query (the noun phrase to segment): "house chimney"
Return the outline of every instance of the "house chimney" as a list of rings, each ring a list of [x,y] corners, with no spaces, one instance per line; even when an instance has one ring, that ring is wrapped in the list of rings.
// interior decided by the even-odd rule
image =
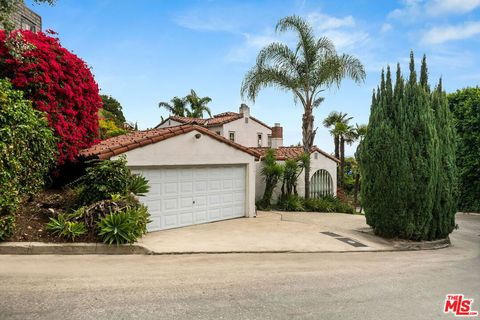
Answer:
[[[250,109],[247,105],[242,103],[239,109],[239,113],[243,115],[244,119],[246,117],[250,117]]]
[[[284,146],[283,145],[283,129],[280,125],[280,123],[275,123],[274,127],[272,129],[271,139],[272,141],[272,148],[276,148]]]

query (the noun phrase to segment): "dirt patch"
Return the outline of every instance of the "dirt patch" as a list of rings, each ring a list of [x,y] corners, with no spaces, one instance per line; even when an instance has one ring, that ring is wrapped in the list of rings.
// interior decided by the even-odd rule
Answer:
[[[42,242],[59,243],[72,242],[67,239],[52,235],[46,230],[47,223],[49,222],[51,217],[56,217],[59,213],[63,213],[68,211],[71,204],[71,195],[68,191],[60,190],[44,190],[32,199],[28,199],[23,202],[15,215],[15,230],[13,235],[8,241],[27,242]],[[98,242],[95,236],[90,235],[86,235],[76,239],[75,242]]]

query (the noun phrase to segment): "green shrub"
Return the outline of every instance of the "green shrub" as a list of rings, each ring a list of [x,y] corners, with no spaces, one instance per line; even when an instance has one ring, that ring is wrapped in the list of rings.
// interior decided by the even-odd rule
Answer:
[[[279,200],[277,206],[281,209],[287,211],[305,211],[305,209],[303,205],[303,198],[300,197],[295,195],[286,195],[284,196],[279,198]]]
[[[271,204],[271,200],[273,192],[277,185],[283,174],[283,166],[276,162],[275,153],[274,149],[268,149],[262,161],[261,175],[265,182],[265,189],[264,194],[262,198],[259,203],[259,207],[263,209],[269,209]]]
[[[306,211],[319,212],[335,212],[336,207],[334,203],[328,199],[324,198],[309,198],[304,201],[304,204]]]
[[[347,203],[343,202],[339,199],[335,197],[331,196],[327,196],[319,198],[312,198],[306,199],[293,195],[280,197],[277,205],[279,209],[287,211],[299,211],[322,212],[332,212],[345,213],[354,214],[354,208]]]
[[[86,234],[87,230],[84,223],[83,222],[73,221],[67,221],[66,226],[62,233],[62,235],[66,238],[70,239],[74,242],[75,238]]]
[[[146,207],[142,206],[135,208],[128,208],[124,211],[116,213],[110,213],[100,220],[98,225],[99,233],[98,233],[104,243],[109,244],[117,244],[134,243],[136,240],[147,232],[146,226],[149,221],[148,217],[149,217]]]
[[[132,193],[136,195],[141,196],[145,195],[149,190],[148,180],[144,177],[140,175],[136,174],[132,174],[129,180],[128,186],[128,190]]]
[[[58,218],[50,218],[50,222],[47,225],[47,229],[51,234],[60,236],[65,228],[67,220],[64,214],[61,214],[56,217]]]
[[[13,215],[3,215],[5,216],[0,216],[0,240],[2,240],[7,239],[13,235],[15,224],[15,220]]]
[[[144,177],[131,173],[124,156],[117,160],[107,160],[94,162],[92,166],[86,169],[86,174],[74,183],[75,189],[78,194],[80,206],[92,204],[102,200],[110,199],[112,195],[128,196],[131,193],[138,195],[143,195],[149,191],[148,181]]]
[[[56,218],[50,218],[50,222],[47,225],[47,230],[53,234],[75,241],[75,238],[86,234],[87,230],[84,223],[77,221],[69,221],[65,215],[61,214]]]
[[[24,197],[36,193],[44,184],[44,178],[55,163],[56,141],[53,134],[43,113],[33,109],[30,102],[24,99],[21,91],[13,90],[11,84],[6,80],[0,80],[0,240],[4,240],[13,233],[14,221],[13,214]]]

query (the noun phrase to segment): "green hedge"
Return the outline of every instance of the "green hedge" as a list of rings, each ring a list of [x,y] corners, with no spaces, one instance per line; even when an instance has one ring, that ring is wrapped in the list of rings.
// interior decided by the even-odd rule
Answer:
[[[56,141],[53,134],[43,113],[33,109],[30,102],[24,99],[21,91],[13,90],[9,81],[5,79],[0,79],[0,202],[0,241],[8,238],[13,233],[14,221],[13,215],[23,198],[36,192],[44,185],[45,177],[55,162],[56,149]]]
[[[277,206],[280,210],[299,212],[305,211],[310,212],[333,212],[353,214],[355,213],[354,208],[347,203],[343,202],[339,199],[333,196],[329,196],[318,198],[313,198],[305,199],[301,197],[293,195],[280,197]]]

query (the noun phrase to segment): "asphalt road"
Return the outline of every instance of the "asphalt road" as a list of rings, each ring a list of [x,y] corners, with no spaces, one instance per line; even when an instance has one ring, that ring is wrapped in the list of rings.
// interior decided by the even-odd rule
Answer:
[[[157,256],[0,256],[0,319],[240,319],[455,319],[453,315],[443,315],[443,306],[446,293],[461,293],[474,300],[473,309],[480,311],[480,216],[463,216],[458,219],[461,228],[452,234],[453,248],[431,251],[378,253],[303,254],[257,254]]]

